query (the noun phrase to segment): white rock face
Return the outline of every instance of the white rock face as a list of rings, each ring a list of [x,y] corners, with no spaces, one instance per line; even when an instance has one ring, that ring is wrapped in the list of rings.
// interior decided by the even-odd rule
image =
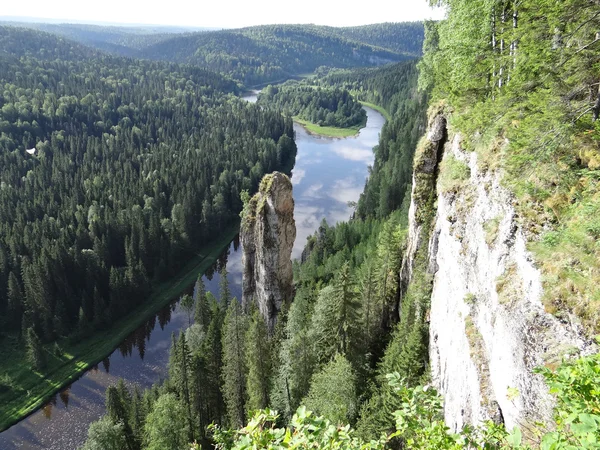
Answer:
[[[551,418],[552,399],[541,376],[532,373],[533,369],[550,361],[560,361],[560,356],[570,351],[591,350],[578,326],[560,321],[545,311],[541,301],[542,279],[527,250],[524,236],[516,220],[512,196],[500,183],[500,174],[493,172],[482,173],[478,168],[476,154],[464,152],[460,146],[460,136],[456,135],[446,146],[444,158],[452,156],[468,165],[471,175],[455,193],[441,193],[438,186],[437,214],[429,245],[431,270],[435,272],[430,314],[430,362],[433,381],[444,397],[445,418],[451,429],[457,429],[466,423],[476,424],[485,419],[503,420],[508,428]]]
[[[284,302],[291,301],[293,294],[293,278],[291,254],[296,235],[295,221],[293,217],[294,205],[291,180],[284,174],[275,172],[264,177],[258,193],[252,198],[243,222],[240,235],[242,248],[243,292],[242,303],[245,308],[254,300],[272,332],[275,326],[278,314]]]

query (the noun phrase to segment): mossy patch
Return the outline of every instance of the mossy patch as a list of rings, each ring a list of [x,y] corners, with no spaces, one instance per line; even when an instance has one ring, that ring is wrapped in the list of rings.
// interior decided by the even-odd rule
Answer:
[[[507,306],[511,305],[518,301],[522,295],[522,279],[518,272],[516,264],[510,263],[506,268],[504,273],[496,279],[496,290],[500,304]]]
[[[443,158],[440,168],[440,171],[438,185],[440,192],[445,194],[450,193],[456,193],[464,186],[466,181],[469,180],[471,174],[470,169],[466,163],[458,159],[454,155],[450,154]]]
[[[494,244],[498,237],[499,229],[499,225],[502,217],[503,216],[499,215],[483,223],[483,227],[485,234],[485,241],[490,248]]]

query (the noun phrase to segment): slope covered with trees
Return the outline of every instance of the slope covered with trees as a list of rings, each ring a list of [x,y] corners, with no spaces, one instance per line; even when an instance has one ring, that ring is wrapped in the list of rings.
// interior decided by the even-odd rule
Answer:
[[[140,27],[105,27],[70,24],[19,24],[18,25],[52,33],[109,53],[124,56],[191,64],[225,74],[248,86],[281,80],[313,71],[320,66],[341,67],[371,66],[414,58],[420,54],[423,38],[423,25],[419,23],[380,24],[361,27],[338,28],[312,25],[272,25],[230,30],[183,33],[181,29],[175,29],[173,33]]]
[[[400,23],[382,23],[369,25],[349,27],[342,27],[333,29],[337,34],[354,41],[361,42],[394,51],[398,53],[416,56],[422,55],[422,45],[424,37],[424,26],[422,22],[402,22]]]
[[[60,24],[17,22],[0,22],[0,25],[32,29],[54,34],[100,50],[123,56],[136,56],[137,52],[143,48],[171,38],[176,34],[193,31],[175,27],[145,27],[140,26],[134,27],[105,26],[82,24]]]
[[[378,199],[373,212],[355,220],[332,227],[324,223],[310,240],[303,256],[303,263],[295,266],[296,298],[270,337],[263,318],[254,311],[242,311],[237,300],[231,299],[227,285],[222,285],[219,301],[205,293],[199,281],[196,290],[196,322],[181,336],[174,338],[169,379],[145,394],[146,428],[136,437],[141,448],[154,448],[156,441],[164,448],[174,448],[179,439],[208,439],[207,425],[213,422],[225,427],[241,427],[252,410],[271,407],[280,411],[280,423],[289,423],[298,406],[305,404],[318,414],[328,415],[335,424],[356,422],[374,383],[391,370],[410,370],[416,380],[424,372],[424,364],[414,364],[424,354],[422,345],[397,361],[393,358],[380,369],[392,331],[398,321],[398,283],[407,208],[377,217]],[[180,411],[178,419],[170,415],[169,423],[176,424],[177,436],[166,442],[154,430],[158,425],[154,411],[165,401],[172,401],[173,395],[180,406],[173,405],[173,411]],[[401,65],[395,67],[400,81],[405,75],[408,87],[400,83],[395,94],[410,93],[404,100],[411,102],[417,83],[416,72]],[[420,102],[421,110],[408,120],[421,121],[426,102]],[[133,428],[130,413],[123,418],[124,429]],[[195,367],[185,381],[180,377],[188,367]],[[390,153],[403,152],[400,146],[390,144]],[[412,333],[411,343],[423,336]],[[409,334],[413,326],[401,324]]]
[[[321,126],[346,128],[366,123],[366,113],[358,102],[354,100],[348,91],[336,88],[325,89],[306,85],[301,85],[295,82],[288,82],[282,85],[269,86],[261,91],[258,97],[258,105],[275,108],[287,116],[295,116]]]
[[[264,174],[291,164],[295,156],[292,122],[277,113],[250,104],[231,95],[238,92],[236,83],[200,68],[106,56],[48,34],[0,26],[0,41],[4,44],[0,67],[0,212],[0,335],[4,352],[19,354],[27,344],[30,365],[42,373],[49,358],[53,367],[67,359],[59,350],[52,357],[40,348],[41,343],[68,336],[78,340],[107,327],[146,300],[152,286],[175,274],[189,259],[239,219],[241,190],[253,191]],[[1,404],[7,408],[25,392],[19,383],[32,379],[23,375],[0,385]],[[11,357],[11,367],[2,367],[2,372],[23,370]]]
[[[309,25],[273,25],[188,35],[174,38],[146,48],[140,53],[141,57],[194,64],[227,74],[247,85],[253,85],[287,78],[291,76],[311,72],[321,66],[346,67],[376,65],[411,58],[411,56],[348,39],[337,34],[334,29]]]
[[[409,200],[407,195],[410,191],[412,172],[412,162],[416,145],[426,126],[425,107],[428,95],[416,91],[417,74],[416,62],[411,61],[383,67],[348,70],[331,70],[324,72],[318,83],[325,86],[338,86],[349,91],[357,100],[382,107],[388,116],[388,120],[382,130],[378,146],[374,150],[376,155],[374,164],[369,175],[369,179],[359,200],[356,212],[357,216],[363,218],[371,216],[383,218]]]

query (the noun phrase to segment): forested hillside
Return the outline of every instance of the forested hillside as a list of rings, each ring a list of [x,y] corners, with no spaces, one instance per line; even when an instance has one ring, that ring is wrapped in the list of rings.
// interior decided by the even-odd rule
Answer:
[[[414,84],[418,74],[415,62],[408,62],[377,68],[371,68],[348,70],[330,70],[318,82],[326,86],[340,86],[352,93],[358,100],[383,107],[389,116],[388,121],[382,130],[379,143],[375,150],[376,158],[367,184],[360,198],[356,212],[358,217],[365,218],[370,216],[384,218],[408,200],[406,195],[410,190],[412,171],[412,162],[417,140],[425,130],[426,120],[424,112],[427,96],[416,91]]]
[[[265,321],[257,310],[243,311],[239,302],[232,299],[227,286],[222,283],[220,300],[205,292],[199,280],[195,290],[195,323],[173,341],[169,380],[144,393],[129,392],[125,387],[111,388],[107,393],[107,416],[91,427],[87,448],[94,448],[109,432],[133,448],[179,448],[194,439],[203,440],[212,437],[205,427],[212,422],[228,428],[243,425],[249,413],[259,408],[272,407],[280,412],[280,423],[289,423],[297,407],[305,405],[317,414],[327,416],[334,424],[357,423],[365,402],[390,371],[403,370],[417,380],[425,371],[422,328],[413,329],[411,321],[398,325],[398,279],[408,203],[400,201],[394,213],[384,212],[389,206],[381,207],[379,198],[373,198],[371,210],[355,220],[332,227],[324,223],[309,241],[303,256],[303,263],[295,267],[296,295],[285,318],[281,318],[273,336],[269,336]],[[397,137],[386,144],[390,154],[400,154],[415,146],[419,135],[410,131],[424,122],[426,102],[424,97],[417,94],[417,77],[413,63],[394,66],[398,88],[392,92],[399,113],[406,109],[413,112]],[[385,432],[393,420],[389,415],[362,434]],[[379,170],[385,171],[395,159],[376,152]],[[374,86],[390,74],[382,69],[369,74]],[[373,422],[382,419],[378,411],[367,410],[361,420]],[[408,339],[415,347],[405,354],[398,355],[397,347]],[[383,128],[399,126],[392,121]]]
[[[32,386],[20,385],[30,381],[12,357],[17,354],[37,371],[64,363],[66,356],[41,351],[41,344],[67,335],[79,340],[98,330],[110,327],[114,321],[145,301],[153,285],[176,273],[187,261],[239,218],[241,190],[254,191],[263,175],[294,162],[295,147],[291,120],[230,95],[238,90],[234,82],[200,68],[106,56],[44,33],[0,27],[3,52],[0,61],[0,190],[0,339],[12,362],[0,387],[1,404],[7,408]]]
[[[194,64],[227,74],[247,85],[251,85],[288,78],[292,75],[308,73],[320,66],[346,67],[375,65],[410,58],[402,54],[346,39],[332,32],[328,28],[306,25],[274,25],[196,34],[186,36],[176,37],[146,48],[140,53],[141,57]]]
[[[176,34],[193,31],[181,28],[171,27],[150,27],[146,26],[130,27],[104,26],[81,24],[61,24],[14,22],[0,22],[0,25],[14,27],[27,28],[54,34],[103,51],[123,56],[135,56],[139,50],[146,47],[171,38]]]
[[[196,65],[225,74],[248,86],[287,79],[293,76],[312,72],[320,66],[343,67],[370,66],[409,59],[419,55],[423,40],[423,25],[419,23],[398,23],[356,27],[339,28],[311,25],[278,25],[258,26],[240,29],[189,33],[168,33],[144,27],[136,28],[111,27],[65,24],[19,24],[33,29],[47,31],[112,54]]]
[[[400,23],[384,23],[360,26],[334,28],[333,31],[342,36],[354,41],[361,42],[394,51],[403,54],[418,56],[422,55],[422,46],[424,35],[424,27],[422,22],[404,22]]]
[[[536,372],[555,396],[554,423],[524,422],[507,431],[502,413],[483,423],[465,424],[453,430],[444,424],[443,401],[431,386],[429,351],[437,338],[429,329],[434,276],[441,270],[430,257],[438,242],[431,238],[437,222],[479,220],[469,216],[476,190],[469,190],[470,166],[431,143],[444,143],[446,128],[416,143],[424,131],[425,97],[416,91],[416,68],[410,64],[375,70],[332,72],[320,82],[327,86],[343,87],[394,112],[376,150],[376,161],[353,221],[330,228],[325,222],[310,240],[300,263],[295,266],[296,297],[270,339],[264,322],[256,312],[245,313],[222,285],[220,302],[200,293],[196,300],[197,321],[186,335],[174,339],[170,378],[142,396],[117,386],[107,394],[108,416],[92,426],[87,448],[93,448],[107,434],[134,448],[180,448],[192,439],[204,439],[205,424],[215,420],[212,439],[222,448],[412,448],[416,449],[507,448],[522,449],[597,448],[600,437],[598,354],[569,359],[578,349],[559,350],[559,357],[548,355]],[[514,195],[519,216],[510,235],[515,240],[516,228],[524,227],[544,276],[544,309],[534,314],[553,314],[565,321],[579,320],[588,336],[598,332],[596,215],[599,96],[597,69],[598,2],[575,0],[560,3],[532,1],[512,2],[450,0],[434,3],[448,6],[448,20],[429,25],[419,77],[420,86],[432,99],[431,116],[454,132],[463,133],[465,150],[473,153],[486,176],[506,174],[502,182]],[[459,300],[469,308],[459,311],[468,345],[463,356],[476,363],[480,385],[491,384],[486,347],[475,320],[478,309],[489,307],[472,292]],[[512,268],[494,278],[494,293],[501,309],[510,311],[526,295],[515,290],[510,279]],[[438,205],[465,195],[461,218],[438,214]],[[465,255],[466,239],[457,230],[456,258],[446,264],[476,267]],[[411,236],[407,236],[409,173],[404,165],[413,161],[414,176]],[[502,383],[500,402],[516,404],[525,393]],[[527,329],[527,335],[510,336],[534,347],[544,330]],[[488,223],[480,244],[492,249],[498,232]],[[459,396],[473,391],[443,384],[442,388]],[[203,398],[201,388],[210,380],[219,379]],[[251,418],[247,426],[241,429],[253,409],[266,407]],[[216,394],[223,395],[225,409],[219,409]],[[407,80],[390,90],[390,80]],[[501,191],[490,184],[479,191]],[[356,433],[341,424],[356,425]]]
[[[366,123],[366,114],[359,102],[355,101],[347,90],[315,87],[308,85],[301,85],[295,82],[288,82],[282,85],[269,86],[261,91],[258,97],[258,105],[275,108],[287,116],[295,116],[321,126],[346,128]]]

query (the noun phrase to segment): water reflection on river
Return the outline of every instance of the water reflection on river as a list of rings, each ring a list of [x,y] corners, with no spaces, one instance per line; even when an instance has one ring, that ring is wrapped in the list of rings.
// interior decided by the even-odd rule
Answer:
[[[170,306],[164,308],[133,333],[105,360],[56,396],[44,407],[21,422],[0,434],[0,449],[59,450],[75,449],[85,441],[89,424],[104,414],[104,394],[107,386],[114,384],[122,377],[129,385],[137,384],[143,388],[148,387],[165,376],[172,333],[177,333],[188,326],[188,318],[175,301]],[[313,136],[300,126],[294,125],[298,154],[292,177],[294,191],[297,237],[293,251],[293,257],[299,257],[307,237],[315,231],[324,217],[330,225],[349,218],[352,212],[348,202],[357,200],[363,189],[369,166],[373,161],[372,148],[377,144],[379,132],[384,122],[383,116],[370,108],[366,108],[368,115],[367,125],[356,138],[332,139]],[[208,290],[218,295],[219,277],[218,270],[226,264],[232,295],[239,298],[241,294],[241,252],[237,250],[240,242],[236,239],[204,278]],[[246,99],[255,102],[255,95]]]

